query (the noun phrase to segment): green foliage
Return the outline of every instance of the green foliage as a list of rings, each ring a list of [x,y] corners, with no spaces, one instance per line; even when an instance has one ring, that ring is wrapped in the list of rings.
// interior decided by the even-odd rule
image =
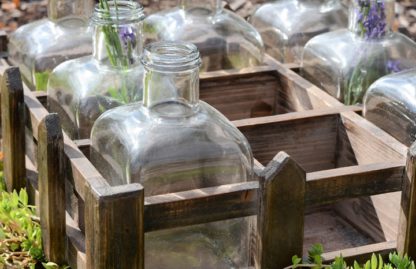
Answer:
[[[47,85],[50,74],[50,71],[47,71],[43,72],[36,72],[35,75],[35,86],[37,91],[46,91],[47,89]]]
[[[359,264],[355,260],[353,265],[347,265],[342,256],[336,258],[332,264],[323,264],[323,260],[322,256],[323,250],[323,246],[320,244],[316,244],[311,247],[308,253],[308,259],[306,263],[302,263],[301,259],[296,255],[292,257],[292,265],[285,268],[286,269],[299,268],[327,269],[325,268],[334,269],[415,269],[415,263],[406,255],[402,255],[395,253],[390,253],[388,262],[385,263],[381,255],[373,254],[370,259],[363,264]]]
[[[25,268],[34,269],[41,265],[47,269],[65,269],[70,267],[61,267],[54,263],[46,261],[42,248],[41,233],[41,229],[39,221],[35,214],[35,207],[28,204],[28,194],[24,188],[18,193],[16,190],[11,193],[6,192],[3,177],[3,172],[0,170],[0,269],[2,264],[7,264],[12,265],[18,268]]]

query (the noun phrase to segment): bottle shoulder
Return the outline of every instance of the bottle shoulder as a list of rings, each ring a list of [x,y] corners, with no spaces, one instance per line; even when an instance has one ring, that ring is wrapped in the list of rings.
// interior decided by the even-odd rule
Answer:
[[[236,34],[245,37],[251,36],[251,41],[258,43],[258,46],[262,46],[261,37],[255,28],[247,22],[238,16],[226,10],[214,14],[207,11],[203,12],[199,11],[191,12],[179,8],[175,8],[170,10],[150,15],[144,21],[144,30],[146,38],[156,35],[158,39],[167,40],[184,40],[191,41],[197,39],[206,39],[207,36],[214,38],[220,38],[235,37]]]
[[[416,44],[400,33],[391,33],[384,38],[377,40],[368,41],[357,36],[345,28],[340,30],[319,35],[311,39],[305,46],[302,65],[306,67],[318,62],[323,65],[332,66],[333,69],[348,70],[353,66],[363,60],[383,59],[384,63],[392,60],[399,61],[403,69],[407,69],[416,63]]]
[[[92,37],[92,33],[87,24],[75,27],[67,27],[63,24],[59,24],[48,19],[44,19],[22,26],[10,35],[10,41],[9,45],[23,51],[27,54],[39,54],[51,52],[64,49],[76,44],[80,47],[84,47],[86,46],[91,47]]]
[[[125,147],[129,149],[147,147],[160,147],[160,144],[192,144],[204,141],[209,144],[225,143],[248,144],[245,138],[223,115],[206,103],[200,101],[198,112],[191,116],[182,118],[172,119],[167,119],[154,114],[152,111],[143,106],[141,102],[116,108],[106,112],[96,121],[93,128],[91,138],[93,143],[101,143],[108,140],[117,141]]]
[[[258,8],[256,10],[250,18],[250,22],[261,32],[268,31],[276,31],[289,36],[289,35],[302,32],[309,33],[320,33],[347,27],[348,15],[346,9],[339,3],[331,4],[327,4],[320,2],[306,5],[298,1],[289,0],[287,1],[277,1],[263,4]]]
[[[56,91],[63,91],[75,93],[81,97],[91,94],[104,94],[108,92],[108,89],[115,88],[120,88],[116,85],[121,85],[123,81],[128,81],[129,89],[134,88],[141,91],[141,83],[144,71],[143,66],[140,64],[125,70],[113,68],[103,65],[92,56],[85,56],[79,58],[66,61],[55,67],[49,78],[48,87],[48,95],[49,93],[52,97]]]

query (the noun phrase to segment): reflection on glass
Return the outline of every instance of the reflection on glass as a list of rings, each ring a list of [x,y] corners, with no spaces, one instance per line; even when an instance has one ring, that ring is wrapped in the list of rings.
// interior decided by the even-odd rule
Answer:
[[[350,7],[349,22],[349,28],[320,35],[310,40],[305,46],[302,65],[302,74],[309,80],[346,104],[357,104],[362,103],[362,99],[369,86],[376,80],[384,75],[413,67],[416,62],[416,43],[402,34],[391,31],[391,25],[394,18],[394,0],[353,0]]]
[[[157,41],[186,41],[194,43],[200,51],[203,60],[202,71],[209,71],[225,69],[241,68],[253,66],[261,64],[263,59],[263,44],[260,35],[251,25],[235,14],[223,9],[221,5],[221,0],[180,0],[178,7],[172,9],[159,12],[146,18],[144,27],[146,43]]]
[[[209,105],[199,100],[199,76],[200,58],[197,48],[189,43],[155,43],[147,46],[142,59],[145,68],[143,102],[119,107],[106,112],[94,124],[91,137],[91,160],[101,173],[105,175],[110,184],[115,185],[137,182],[144,186],[145,195],[149,196],[248,181],[252,180],[252,154],[246,138],[221,114]],[[146,234],[145,267],[155,269],[190,269],[247,268],[249,264],[249,240],[250,218],[241,218],[150,233]]]
[[[19,67],[25,81],[32,90],[36,90],[45,91],[50,72],[59,64],[67,60],[83,56],[91,53],[91,40],[92,34],[88,27],[88,19],[92,12],[95,0],[49,0],[47,8],[48,10],[48,18],[36,21],[22,26],[9,36],[9,59],[11,63]]]
[[[300,63],[304,45],[314,36],[327,32],[347,27],[347,8],[342,4],[340,0],[278,0],[266,3],[260,6],[253,14],[250,19],[251,24],[259,31],[263,39],[266,51],[270,55],[279,61],[285,63]]]
[[[93,43],[93,55],[67,61],[56,67],[51,74],[48,85],[48,105],[50,110],[59,114],[64,130],[74,139],[82,139],[89,138],[92,126],[96,119],[106,110],[124,104],[140,101],[142,97],[142,80],[143,68],[140,62],[140,56],[142,49],[142,31],[143,9],[138,3],[127,1],[117,1],[117,11],[115,2],[109,2],[109,9],[101,8],[97,4],[92,20],[92,24],[94,28]]]
[[[364,117],[374,123],[389,133],[405,145],[410,146],[416,139],[416,69],[411,69],[383,77],[372,84],[367,93],[364,100]]]

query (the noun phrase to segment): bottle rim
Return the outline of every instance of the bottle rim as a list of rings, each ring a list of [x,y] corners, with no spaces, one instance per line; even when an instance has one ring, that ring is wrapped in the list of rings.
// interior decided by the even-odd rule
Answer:
[[[200,54],[198,48],[194,44],[187,42],[157,42],[146,45],[143,53],[141,59],[143,66],[148,69],[152,69],[157,71],[168,72],[179,72],[183,71],[192,70],[200,67],[201,63]]]
[[[108,9],[104,8],[100,4],[96,4],[92,18],[92,22],[95,24],[102,25],[127,24],[134,23],[142,21],[145,17],[144,10],[143,6],[136,2],[124,0],[119,1],[108,1]]]

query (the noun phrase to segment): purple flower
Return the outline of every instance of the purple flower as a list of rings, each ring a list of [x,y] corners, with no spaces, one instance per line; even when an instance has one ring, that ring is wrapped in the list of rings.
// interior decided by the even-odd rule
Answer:
[[[355,0],[357,8],[356,13],[357,17],[357,22],[360,28],[361,35],[367,39],[371,39],[383,37],[387,31],[387,26],[385,10],[386,10],[384,1],[380,2],[373,0]]]
[[[402,69],[400,65],[400,62],[397,60],[388,60],[387,63],[387,71],[390,73],[396,73],[401,71]]]
[[[136,43],[136,34],[131,26],[122,26],[119,30],[119,35],[125,47],[128,47],[130,43],[131,47],[135,47]]]

